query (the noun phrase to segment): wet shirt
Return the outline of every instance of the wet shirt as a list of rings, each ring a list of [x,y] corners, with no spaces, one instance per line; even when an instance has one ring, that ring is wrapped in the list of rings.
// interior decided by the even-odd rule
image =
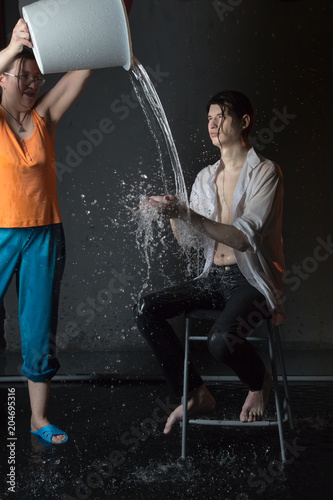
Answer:
[[[0,228],[31,227],[52,224],[61,222],[61,218],[58,204],[56,184],[56,166],[54,146],[54,139],[50,136],[43,120],[36,111],[32,109],[32,116],[35,126],[32,136],[26,140],[18,140],[15,136],[6,122],[3,110],[0,110]]]
[[[278,312],[284,316],[285,312],[283,307],[284,295],[284,285],[282,277],[285,271],[282,232],[283,182],[282,174],[279,166],[257,154],[252,147],[248,153],[240,175],[234,195],[233,208],[233,220],[232,224],[246,235],[250,244],[249,248],[244,252],[234,250],[238,266],[249,283],[260,291],[265,297],[270,310]],[[220,159],[215,164],[204,168],[198,175],[192,188],[190,203],[191,208],[196,212],[215,221],[219,220],[218,213],[216,177]],[[204,244],[205,266],[200,277],[206,277],[213,262],[215,241],[206,236]]]

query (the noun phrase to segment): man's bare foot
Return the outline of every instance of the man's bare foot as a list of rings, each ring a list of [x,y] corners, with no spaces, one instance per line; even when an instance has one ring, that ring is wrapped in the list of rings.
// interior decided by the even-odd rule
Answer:
[[[197,389],[189,393],[189,398],[187,403],[188,415],[189,416],[200,413],[205,414],[209,413],[215,409],[216,403],[213,397],[208,390],[205,384],[203,384]],[[181,421],[183,417],[183,404],[180,404],[170,415],[166,423],[164,430],[164,434],[169,434],[176,423]]]
[[[33,418],[31,418],[31,431],[36,432],[43,427],[50,425],[50,423],[47,419],[43,419],[37,422],[33,421]],[[52,442],[55,444],[59,444],[63,442],[66,438],[66,435],[62,434],[60,434],[52,437]]]
[[[240,421],[245,422],[251,422],[258,421],[262,420],[264,412],[269,396],[271,390],[272,382],[272,377],[270,373],[266,368],[265,375],[262,389],[258,391],[249,391],[248,395],[242,408],[240,416]]]

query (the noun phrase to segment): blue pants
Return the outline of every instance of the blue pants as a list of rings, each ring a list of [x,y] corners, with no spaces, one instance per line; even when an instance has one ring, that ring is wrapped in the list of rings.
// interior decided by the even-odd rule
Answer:
[[[21,370],[22,374],[34,382],[45,382],[51,379],[56,373],[60,366],[56,356],[56,348],[55,344],[60,286],[65,262],[65,242],[62,224],[53,224],[53,225],[23,228],[0,228],[0,304],[3,299],[15,272],[18,297],[18,310],[21,339],[23,363]]]

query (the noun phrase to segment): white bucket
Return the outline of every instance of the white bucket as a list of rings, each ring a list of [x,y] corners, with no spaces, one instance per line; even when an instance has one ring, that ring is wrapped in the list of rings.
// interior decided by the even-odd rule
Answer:
[[[126,70],[130,69],[132,62],[132,51],[129,25],[125,7],[122,0],[41,0],[22,7],[22,15],[28,25],[34,49],[34,54],[40,70],[43,74],[63,72],[82,69],[93,69],[117,66],[123,66]]]

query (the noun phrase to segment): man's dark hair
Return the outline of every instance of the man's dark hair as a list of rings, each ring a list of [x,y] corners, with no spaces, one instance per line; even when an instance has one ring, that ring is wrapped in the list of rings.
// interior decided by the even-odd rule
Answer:
[[[207,115],[211,105],[219,105],[223,113],[225,107],[229,110],[231,114],[235,114],[240,120],[246,113],[250,118],[250,122],[248,127],[242,131],[242,135],[245,142],[247,141],[248,137],[253,125],[254,119],[254,113],[253,108],[250,101],[247,96],[240,92],[231,90],[225,90],[227,91],[222,91],[212,97],[209,101],[207,105]]]

